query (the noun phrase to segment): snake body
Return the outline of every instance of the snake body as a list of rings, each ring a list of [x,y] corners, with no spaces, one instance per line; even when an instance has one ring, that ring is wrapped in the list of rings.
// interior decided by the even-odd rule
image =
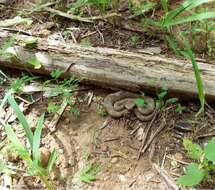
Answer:
[[[124,91],[118,91],[120,92],[112,93],[105,97],[104,102],[103,104],[109,115],[113,117],[114,118],[119,118],[127,114],[132,111],[133,111],[137,118],[142,121],[148,121],[152,119],[154,113],[155,105],[154,99],[150,97],[146,96],[144,96],[144,102],[145,100],[144,106],[140,106],[136,105],[135,100],[135,99],[140,97],[139,95],[132,93]]]

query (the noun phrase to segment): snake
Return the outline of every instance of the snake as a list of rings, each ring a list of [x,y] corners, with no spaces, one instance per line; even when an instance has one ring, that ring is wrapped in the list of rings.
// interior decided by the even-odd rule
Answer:
[[[141,121],[147,121],[151,120],[154,114],[155,107],[155,103],[154,99],[149,96],[145,96],[143,97],[144,101],[144,105],[142,106],[136,104],[135,101],[136,99],[141,97],[140,95],[133,93],[125,91],[117,91],[119,92],[115,92],[108,95],[104,98],[103,105],[109,115],[114,118],[118,118],[122,117],[126,115],[130,112],[133,112],[137,118]]]

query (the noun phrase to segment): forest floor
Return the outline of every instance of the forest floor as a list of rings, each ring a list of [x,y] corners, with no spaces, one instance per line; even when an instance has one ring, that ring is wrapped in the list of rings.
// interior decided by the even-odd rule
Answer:
[[[155,120],[147,122],[141,122],[133,117],[114,119],[107,115],[102,104],[104,97],[113,92],[112,91],[89,85],[81,84],[79,88],[74,94],[73,98],[75,102],[75,112],[71,113],[69,105],[61,114],[53,132],[48,128],[55,114],[47,111],[49,102],[58,103],[62,101],[61,97],[45,98],[45,91],[38,92],[22,93],[17,99],[26,117],[38,118],[43,113],[47,113],[40,146],[44,151],[44,155],[49,154],[50,150],[54,148],[58,151],[58,156],[53,169],[50,173],[50,177],[57,189],[77,190],[116,189],[178,189],[175,182],[183,173],[184,166],[193,161],[188,158],[182,142],[184,138],[188,138],[202,145],[215,135],[214,119],[215,113],[214,108],[207,105],[204,116],[194,117],[200,108],[197,100],[181,102],[178,111],[176,105],[165,105],[157,114]],[[49,17],[47,12],[24,15],[29,5],[27,1],[19,1],[0,13],[1,20],[17,17],[17,11],[22,11],[22,15],[31,18],[34,22],[29,26],[18,25],[13,27],[13,31],[27,31],[33,35],[47,37],[53,36],[67,43],[77,43],[85,46],[108,47],[133,51],[153,51],[160,54],[170,54],[164,42],[154,36],[144,35],[137,26],[135,19],[129,27],[124,24],[119,27],[101,20],[92,24],[71,21],[61,17]],[[3,126],[0,125],[1,157],[6,160],[6,164],[21,169],[6,173],[1,173],[0,182],[1,188],[10,189],[4,185],[9,183],[12,189],[44,189],[43,185],[38,178],[26,175],[26,166],[18,156],[9,150],[1,151],[8,143]],[[0,118],[6,118],[17,128],[14,128],[19,137],[23,139],[23,132],[20,128],[15,115],[8,105]],[[0,68],[12,82],[20,79],[23,73],[5,68]],[[89,183],[83,182],[85,177],[83,171],[90,167],[97,170],[92,176],[96,179]],[[196,189],[214,189],[214,180],[212,179],[196,187]],[[2,100],[11,83],[7,82],[0,87],[0,96]],[[141,154],[146,127],[151,125],[150,130],[147,134],[145,143],[149,143],[145,152]],[[23,85],[32,85],[35,81],[42,85],[48,78],[42,76]],[[37,124],[33,120],[32,129]],[[156,132],[161,126],[162,130],[157,134]],[[153,141],[148,140],[154,136]],[[31,105],[30,100],[35,100]],[[161,101],[165,102],[166,97]],[[32,75],[26,72],[25,74]]]

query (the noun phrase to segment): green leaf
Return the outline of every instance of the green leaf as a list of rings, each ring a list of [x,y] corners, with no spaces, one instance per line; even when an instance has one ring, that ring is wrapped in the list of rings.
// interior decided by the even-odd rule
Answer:
[[[206,145],[204,149],[205,157],[209,160],[215,162],[215,137],[213,138],[211,138],[213,139],[209,141],[207,145]]]
[[[34,134],[33,141],[33,151],[32,149],[33,155],[33,159],[36,164],[38,164],[40,160],[39,156],[40,156],[39,148],[40,146],[40,141],[41,137],[42,129],[44,125],[43,126],[44,120],[44,114],[42,114],[39,119],[37,125],[37,127]]]
[[[22,125],[23,127],[29,142],[32,148],[33,148],[33,134],[26,120],[24,115],[21,111],[13,96],[10,93],[8,96],[8,100],[10,104],[14,110],[16,114],[18,119]]]
[[[168,0],[161,0],[161,5],[164,12],[165,13],[169,12],[168,11]]]
[[[6,57],[5,56],[6,53],[7,55],[7,49],[11,47],[14,43],[16,39],[16,36],[18,35],[14,35],[12,36],[3,43],[3,45],[1,45],[0,50],[0,56]]]
[[[38,42],[38,38],[32,37],[30,37],[24,40],[24,42],[26,47],[35,47],[36,46]]]
[[[166,103],[167,104],[174,104],[178,102],[178,98],[171,98],[167,100]]]
[[[200,72],[198,66],[197,62],[196,61],[195,56],[192,51],[189,44],[188,40],[183,36],[182,37],[184,38],[184,42],[185,50],[187,50],[183,52],[184,55],[191,60],[192,65],[194,72],[196,80],[197,90],[198,88],[198,94],[201,106],[201,108],[199,112],[202,111],[204,111],[205,98],[204,91],[203,83]]]
[[[203,155],[203,151],[201,147],[197,144],[196,144],[191,141],[187,139],[184,139],[183,142],[183,144],[186,150],[187,151],[190,158],[196,160],[200,160],[201,156]]]
[[[197,185],[203,180],[206,175],[206,173],[203,169],[199,168],[198,164],[194,163],[191,164],[186,167],[186,171],[185,175],[181,176],[177,181],[177,184],[179,184],[183,186],[193,186]]]
[[[163,99],[167,94],[169,92],[166,90],[162,90],[158,95],[159,100]]]
[[[180,15],[180,14],[184,12],[192,9],[196,7],[205,3],[208,3],[208,0],[187,0],[185,1],[179,6],[175,9],[171,11],[164,17],[163,22],[163,26],[168,27],[172,25],[176,19],[176,17]],[[184,17],[180,17],[180,19],[187,19]]]
[[[55,161],[56,161],[58,155],[56,151],[56,149],[54,149],[51,153],[48,163],[47,167],[47,171],[50,172],[51,172],[52,169]]]
[[[201,21],[207,19],[215,18],[215,12],[204,12],[195,14],[194,13],[191,15],[186,17],[182,17],[179,19],[173,20],[170,22],[169,22],[167,26],[169,26],[167,27],[177,25],[190,22],[199,21]]]
[[[33,65],[35,69],[40,69],[41,68],[41,64],[39,60],[35,57],[31,57],[33,58],[29,58],[27,61],[27,63]]]
[[[62,72],[59,70],[57,69],[51,72],[51,77],[55,79],[57,79],[61,76]]]
[[[135,104],[138,106],[144,106],[145,104],[145,100],[142,98],[139,98],[135,99]]]
[[[18,146],[22,147],[23,146],[17,137],[12,128],[10,125],[6,125],[5,127],[5,131],[9,140],[14,144],[16,144]]]
[[[80,177],[81,181],[85,182],[86,183],[90,183],[95,180],[97,179],[96,176],[100,170],[100,169],[99,165],[95,165],[91,164],[90,165],[86,165],[80,172]]]

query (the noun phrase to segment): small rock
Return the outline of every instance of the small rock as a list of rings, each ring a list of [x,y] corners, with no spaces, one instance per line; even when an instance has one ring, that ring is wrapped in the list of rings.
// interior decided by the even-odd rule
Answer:
[[[63,154],[64,152],[64,150],[63,149],[59,149],[58,152],[59,154]]]
[[[112,163],[114,164],[118,162],[118,159],[119,158],[115,157],[111,159],[111,163]]]
[[[144,177],[146,182],[149,182],[155,175],[153,172],[149,171],[147,172],[145,172]]]
[[[101,146],[101,151],[103,152],[107,152],[109,148],[107,145],[103,144]]]
[[[40,156],[41,164],[44,168],[45,167],[49,164],[48,163],[51,153],[47,148],[43,147],[41,147],[40,150]]]
[[[119,176],[118,174],[118,177],[121,182],[125,182],[126,181],[126,177],[124,175],[120,174]]]

